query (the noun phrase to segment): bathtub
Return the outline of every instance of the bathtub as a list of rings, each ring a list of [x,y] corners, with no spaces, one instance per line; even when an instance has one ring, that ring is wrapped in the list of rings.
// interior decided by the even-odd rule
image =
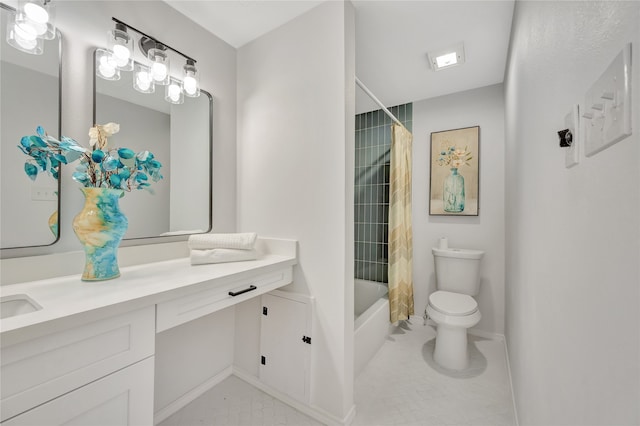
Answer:
[[[356,378],[380,348],[390,333],[392,327],[389,321],[389,304],[386,284],[355,279],[354,284],[355,297],[354,310],[354,371]]]

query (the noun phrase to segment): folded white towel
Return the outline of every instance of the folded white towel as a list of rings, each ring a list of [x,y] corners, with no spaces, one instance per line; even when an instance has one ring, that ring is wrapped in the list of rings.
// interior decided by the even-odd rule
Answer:
[[[257,233],[231,233],[227,234],[198,234],[190,235],[188,241],[188,246],[190,249],[201,250],[221,248],[247,250],[253,249],[257,237]]]
[[[198,265],[216,263],[234,262],[241,261],[254,260],[259,257],[258,251],[254,249],[245,250],[241,249],[229,249],[222,248],[218,249],[198,250],[191,250],[190,257],[191,265]]]

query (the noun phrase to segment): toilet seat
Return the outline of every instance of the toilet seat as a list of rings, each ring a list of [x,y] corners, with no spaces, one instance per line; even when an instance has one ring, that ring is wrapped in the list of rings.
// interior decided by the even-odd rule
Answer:
[[[432,308],[441,313],[448,316],[466,316],[471,315],[478,311],[478,303],[470,296],[462,294],[444,291],[436,291],[429,296],[429,304]]]

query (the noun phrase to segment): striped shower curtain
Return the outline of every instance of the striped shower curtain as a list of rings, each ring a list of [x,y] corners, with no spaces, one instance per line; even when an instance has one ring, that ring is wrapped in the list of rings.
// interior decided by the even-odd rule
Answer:
[[[389,270],[388,277],[390,312],[390,323],[408,319],[414,312],[412,269],[412,183],[412,134],[403,126],[393,123],[392,128],[390,175],[389,240]]]

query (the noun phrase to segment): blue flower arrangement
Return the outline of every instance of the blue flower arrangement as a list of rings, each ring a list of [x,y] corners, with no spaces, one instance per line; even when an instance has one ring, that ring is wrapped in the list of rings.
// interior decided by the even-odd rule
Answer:
[[[108,137],[119,131],[119,125],[115,123],[108,123],[104,125],[96,125],[89,130],[91,149],[84,148],[73,139],[63,136],[60,141],[46,133],[40,125],[36,130],[36,135],[26,136],[22,138],[18,147],[22,152],[31,157],[25,163],[24,168],[25,172],[30,179],[35,180],[39,173],[44,172],[58,180],[58,167],[62,164],[69,164],[80,159],[80,163],[71,177],[85,187],[120,189],[128,191],[135,189],[144,189],[153,193],[150,181],[156,182],[163,178],[160,172],[162,165],[149,150],[136,153],[128,148],[117,148],[107,149]]]

